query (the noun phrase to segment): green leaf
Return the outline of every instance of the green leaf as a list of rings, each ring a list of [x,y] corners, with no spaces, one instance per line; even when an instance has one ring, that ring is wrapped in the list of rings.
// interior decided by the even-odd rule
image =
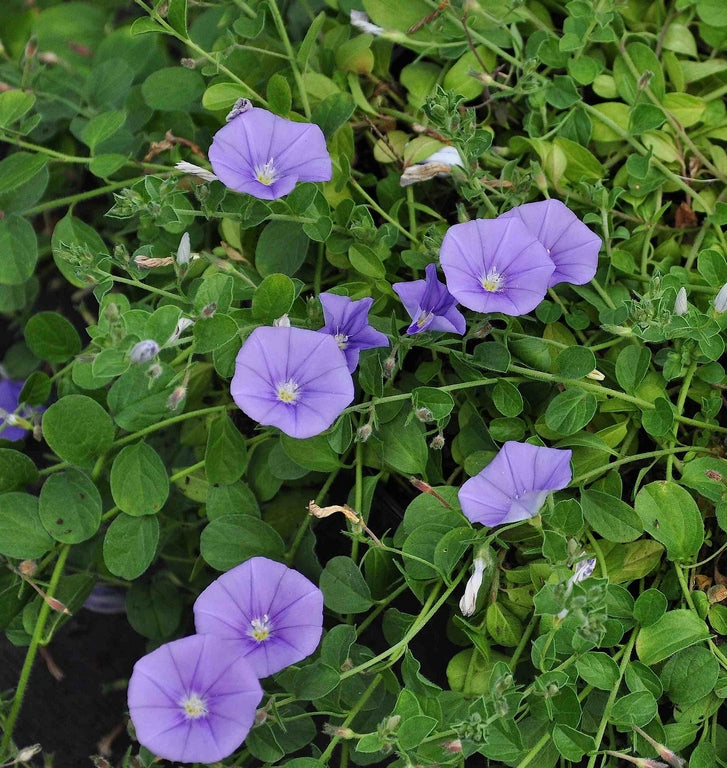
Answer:
[[[629,128],[629,132],[634,135],[640,135],[648,131],[652,131],[658,129],[666,120],[663,110],[656,105],[639,103],[632,107],[630,113]]]
[[[228,484],[233,483],[241,477],[247,465],[247,450],[245,440],[227,415],[221,415],[210,423],[205,455],[205,469],[208,482],[212,484]]]
[[[17,490],[36,480],[38,476],[38,472],[34,463],[27,455],[11,448],[0,448],[0,493]]]
[[[286,79],[279,73],[274,73],[268,80],[266,91],[267,100],[270,106],[270,110],[274,113],[283,117],[287,116],[291,109],[292,105],[292,97],[290,85]]]
[[[415,715],[404,720],[399,727],[397,733],[399,747],[404,750],[411,750],[420,746],[426,738],[434,729],[438,724],[438,719],[424,715]]]
[[[159,537],[159,523],[157,517],[134,517],[121,513],[114,519],[106,533],[103,546],[103,555],[106,566],[112,574],[130,581],[135,579],[145,572],[154,558]]]
[[[205,90],[202,99],[202,104],[205,109],[212,111],[220,111],[229,110],[239,98],[244,98],[249,95],[249,91],[243,86],[236,83],[224,82],[213,84]]]
[[[102,506],[101,497],[97,488],[86,474],[76,469],[69,469],[57,473],[48,478],[42,487],[39,500],[39,513],[43,525],[53,538],[63,543],[74,544],[90,539],[98,530],[101,524]]]
[[[581,732],[566,724],[559,724],[554,727],[552,735],[554,744],[560,754],[570,762],[577,763],[583,759],[584,755],[593,752],[596,748],[594,738],[591,736]]]
[[[195,343],[195,353],[205,354],[221,348],[226,344],[239,337],[237,324],[229,315],[217,313],[211,317],[207,318],[201,317],[194,325],[193,332]]]
[[[167,21],[172,28],[182,36],[187,36],[187,0],[170,0],[167,12]]]
[[[556,136],[553,144],[564,153],[567,161],[565,177],[571,181],[590,180],[602,179],[606,174],[606,169],[590,151],[581,145],[562,136]]]
[[[283,274],[273,274],[266,277],[257,288],[252,300],[252,309],[253,317],[262,323],[269,324],[288,312],[292,306],[296,294],[293,282],[289,277]]]
[[[111,492],[115,503],[123,511],[132,516],[154,515],[161,510],[169,494],[169,482],[164,464],[156,451],[141,440],[135,444],[124,447],[115,458],[111,468],[110,479]]]
[[[523,399],[517,387],[513,384],[503,379],[499,379],[496,383],[492,391],[492,397],[496,408],[503,416],[512,418],[519,415],[523,409]]]
[[[28,405],[36,407],[44,404],[50,396],[52,385],[50,377],[46,374],[40,371],[34,371],[26,380],[20,394],[19,401]]]
[[[616,367],[615,371],[617,380],[622,389],[632,395],[642,382],[647,374],[651,360],[650,351],[642,346],[632,345],[627,347],[620,352],[616,361]]]
[[[594,490],[584,490],[581,495],[581,504],[584,517],[590,526],[600,535],[607,540],[615,542],[627,542],[634,541],[643,534],[643,526],[639,517],[631,507],[616,497]]]
[[[292,277],[296,274],[305,261],[309,249],[310,241],[299,223],[286,221],[272,221],[266,225],[259,237],[255,251],[255,266],[259,274],[264,278],[278,273]],[[292,206],[290,199],[296,192],[297,188],[288,198],[288,203]]]
[[[636,652],[640,660],[648,666],[652,666],[683,649],[694,645],[707,639],[710,634],[708,627],[692,610],[678,609],[666,613],[663,617],[653,624],[640,630],[636,642]]]
[[[182,615],[183,605],[182,595],[177,587],[168,579],[162,577],[153,579],[150,584],[137,582],[132,585],[127,594],[126,603],[127,617],[129,622],[136,632],[145,637],[157,640],[162,640],[170,637],[178,626]]]
[[[326,607],[335,612],[343,614],[364,612],[372,606],[371,594],[362,574],[351,558],[343,556],[337,556],[328,561],[320,577],[319,586],[323,593]]]
[[[667,434],[671,430],[674,420],[674,413],[670,403],[665,397],[656,397],[654,401],[655,408],[652,410],[644,410],[642,416],[642,424],[647,433],[654,437],[660,437]]]
[[[248,514],[260,518],[260,512],[258,504],[254,494],[247,484],[243,482],[237,482],[229,485],[210,486],[206,499],[206,512],[209,520],[213,520],[224,515],[233,514]]]
[[[697,0],[697,13],[700,19],[707,25],[711,27],[716,27],[720,28],[727,27],[727,10],[721,0]]]
[[[144,101],[152,109],[164,111],[188,111],[201,97],[205,89],[204,80],[198,72],[180,66],[159,69],[150,74],[142,84],[141,90]]]
[[[727,480],[727,462],[723,459],[712,457],[702,457],[691,460],[686,464],[681,477],[682,484],[697,491],[700,495],[716,503],[721,501],[727,489],[720,480],[712,479],[706,475],[707,471],[720,475]]]
[[[521,622],[509,611],[502,606],[499,602],[489,604],[486,614],[486,624],[488,632],[496,644],[506,647],[516,647],[520,641],[523,633],[523,628]]]
[[[559,353],[555,361],[555,368],[564,379],[578,379],[583,378],[590,373],[596,368],[596,361],[595,356],[589,348],[580,346],[573,346],[565,349]]]
[[[548,428],[561,435],[570,435],[585,427],[591,420],[595,414],[597,407],[597,401],[595,396],[577,388],[567,389],[556,396],[549,404],[545,414],[545,422]]]
[[[356,105],[352,97],[346,93],[332,93],[322,100],[314,109],[311,115],[311,121],[319,126],[327,139],[331,138],[339,128],[345,124],[354,112]]]
[[[664,106],[679,122],[685,128],[690,127],[700,122],[705,112],[707,105],[704,100],[692,95],[685,93],[667,93],[664,98],[663,102]]]
[[[666,663],[661,673],[661,678],[665,691],[674,704],[682,708],[709,694],[714,688],[719,677],[720,669],[719,663],[711,651],[702,646],[692,646],[681,651],[670,658]]]
[[[226,571],[255,556],[262,556],[281,561],[285,552],[285,545],[277,531],[266,523],[253,516],[244,514],[232,514],[219,517],[209,523],[202,532],[200,539],[200,552],[205,561],[212,567],[220,571]]]
[[[660,619],[665,614],[668,604],[667,599],[663,593],[656,589],[650,588],[641,593],[635,602],[633,614],[634,618],[643,626],[650,626]]]
[[[335,471],[341,464],[339,456],[330,446],[328,439],[324,434],[305,439],[298,439],[285,435],[281,435],[281,444],[286,455],[299,466],[309,470],[325,472]]]
[[[30,180],[46,167],[48,160],[47,156],[25,152],[16,152],[3,159],[0,163],[0,196],[15,190]]]
[[[422,409],[428,410],[432,416],[432,420],[439,421],[447,417],[451,412],[454,407],[454,401],[449,393],[433,387],[417,387],[412,392],[412,405],[415,410]]]
[[[386,269],[380,258],[373,249],[366,245],[355,243],[349,247],[348,255],[352,266],[357,272],[363,275],[377,279],[384,278],[386,274]]]
[[[402,474],[424,474],[427,462],[428,453],[423,424],[415,419],[407,423],[408,409],[403,408],[393,420],[382,425],[376,434],[383,443],[383,461]]]
[[[19,559],[32,559],[39,558],[51,549],[53,545],[53,540],[42,525],[38,508],[38,498],[25,493],[12,492],[0,494],[0,553],[8,557]]]
[[[618,681],[619,677],[618,665],[608,654],[601,652],[589,652],[577,659],[576,666],[579,676],[587,683],[601,690],[606,690],[611,691]]]
[[[636,496],[635,509],[641,520],[645,529],[652,537],[666,546],[668,558],[673,561],[687,560],[697,555],[704,539],[704,524],[696,503],[688,491],[671,481],[656,481],[642,488]]]
[[[42,421],[43,435],[49,447],[62,460],[84,467],[91,467],[99,457],[109,450],[113,441],[114,433],[113,422],[104,409],[92,398],[82,395],[68,395],[55,402],[45,413]]]
[[[90,149],[93,154],[98,145],[115,134],[126,122],[126,113],[122,111],[111,111],[97,115],[88,122],[81,133],[81,139]]]
[[[437,572],[434,566],[434,556],[437,544],[450,530],[447,526],[436,524],[423,524],[411,532],[402,545],[403,559],[407,575],[410,579],[421,580],[428,580],[437,577]],[[431,567],[426,563],[432,563]]]
[[[655,697],[648,691],[640,691],[634,693],[630,693],[617,699],[611,711],[609,719],[615,724],[623,726],[644,726],[653,720],[657,713],[657,703]]]
[[[0,92],[0,128],[4,129],[10,126],[21,118],[32,108],[35,103],[35,95],[18,89],[14,89]]]
[[[16,214],[11,214],[0,221],[0,252],[2,256],[0,260],[0,285],[18,285],[24,283],[33,274],[38,255],[37,239],[33,228],[27,220]]]
[[[548,104],[559,109],[566,109],[580,101],[582,97],[577,90],[571,77],[562,75],[554,75],[544,90],[544,95]]]
[[[63,316],[54,312],[40,312],[30,317],[25,327],[25,340],[29,347],[38,358],[54,363],[63,363],[75,356],[81,351],[81,340],[74,326]]]

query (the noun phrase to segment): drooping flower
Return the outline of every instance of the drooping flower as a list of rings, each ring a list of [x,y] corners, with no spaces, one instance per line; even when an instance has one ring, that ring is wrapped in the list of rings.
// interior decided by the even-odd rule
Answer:
[[[355,301],[348,297],[326,292],[319,295],[324,314],[325,324],[319,331],[332,335],[345,356],[349,372],[353,372],[357,367],[361,350],[385,346],[389,346],[389,340],[385,335],[368,324],[368,313],[373,303],[373,298],[366,298]]]
[[[198,633],[215,635],[234,640],[237,654],[245,658],[261,679],[266,677],[308,656],[317,648],[322,634],[323,606],[323,593],[302,574],[279,563],[264,557],[254,557],[220,576],[201,593],[194,605],[195,626]]]
[[[209,160],[217,177],[229,188],[263,199],[276,199],[288,194],[299,181],[329,181],[332,177],[332,167],[324,136],[320,128],[314,124],[296,122],[279,117],[264,109],[250,108],[238,114],[215,134],[209,150]]]
[[[464,515],[472,522],[478,522],[490,527],[501,524],[522,521],[537,515],[550,491],[563,489],[570,483],[572,476],[570,465],[572,451],[536,446],[532,444],[508,441],[486,467],[478,474],[465,482],[458,494]]]
[[[579,285],[589,282],[596,273],[599,252],[602,244],[601,238],[593,232],[564,204],[558,200],[552,199],[524,204],[502,214],[499,219],[519,218],[545,248],[555,266],[555,270],[550,278],[549,287],[564,282]]]
[[[0,439],[15,441],[23,439],[29,431],[17,423],[17,417],[27,419],[32,416],[33,410],[24,407],[18,411],[20,405],[19,398],[25,382],[4,378],[0,373]]]
[[[442,243],[440,261],[445,274],[448,288],[457,301],[469,308],[482,313],[499,312],[509,315],[523,315],[534,309],[543,300],[555,267],[545,248],[516,216],[509,219],[478,219],[449,227]]]
[[[446,285],[437,278],[436,264],[428,264],[425,269],[426,279],[393,284],[393,289],[399,296],[412,321],[407,330],[407,334],[414,334],[427,330],[451,332],[464,334],[466,327],[465,318],[456,307],[456,299],[448,290]]]
[[[325,431],[351,402],[354,395],[353,382],[344,356],[333,337],[313,331],[294,327],[277,326],[256,328],[245,342],[237,355],[235,372],[231,384],[231,393],[235,402],[248,416],[262,424],[277,427],[290,436],[297,438],[308,438]]]
[[[128,706],[139,743],[158,756],[172,761],[210,763],[224,759],[237,749],[246,737],[254,721],[256,708],[263,695],[256,674],[248,661],[238,655],[236,642],[212,635],[193,635],[163,645],[136,662],[128,687]]]

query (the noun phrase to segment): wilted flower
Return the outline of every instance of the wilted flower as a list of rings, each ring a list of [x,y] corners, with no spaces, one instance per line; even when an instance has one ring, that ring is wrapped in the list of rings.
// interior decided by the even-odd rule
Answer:
[[[240,746],[253,724],[256,708],[262,697],[262,691],[256,675],[248,661],[239,655],[237,643],[214,635],[193,635],[163,645],[136,662],[128,687],[128,706],[139,743],[158,756],[171,761],[211,763],[224,759]]]
[[[602,239],[590,230],[568,207],[558,200],[547,200],[521,205],[500,215],[499,219],[519,218],[544,247],[556,267],[547,285],[552,286],[562,282],[580,285],[588,282],[595,276]]]
[[[225,185],[239,192],[247,193],[261,199],[276,199],[290,193],[298,181],[329,181],[332,177],[332,165],[323,134],[319,126],[308,123],[299,123],[279,117],[264,109],[250,108],[236,116],[216,133],[209,151],[209,159],[216,174]]]
[[[24,438],[28,430],[22,426],[18,425],[15,413],[20,406],[19,399],[25,381],[17,381],[5,378],[0,374],[0,439],[16,441]],[[28,418],[33,414],[28,408],[20,411],[20,418]]]
[[[231,384],[231,394],[237,405],[249,416],[264,425],[275,426],[294,438],[312,437],[326,430],[352,401],[354,394],[353,382],[344,356],[331,335],[293,327],[258,327],[248,338],[237,355],[236,368]]]
[[[687,296],[686,289],[682,286],[677,293],[673,311],[675,315],[682,316],[686,314],[688,309]]]
[[[456,307],[456,300],[449,292],[446,285],[437,278],[436,264],[428,264],[425,269],[426,279],[407,282],[394,283],[393,289],[400,297],[405,308],[413,321],[407,329],[407,334],[415,334],[425,330],[442,331],[464,334],[466,327],[465,318]]]
[[[716,296],[714,300],[714,307],[717,312],[721,313],[727,311],[727,282],[720,290]]]
[[[130,351],[130,358],[132,363],[139,364],[150,362],[160,353],[160,346],[155,340],[147,339],[138,342]]]
[[[235,653],[248,662],[260,678],[266,677],[308,656],[317,648],[322,634],[323,598],[322,592],[302,574],[279,563],[264,557],[254,557],[220,576],[201,593],[194,605],[195,626],[198,633],[234,639]]]
[[[570,465],[572,451],[542,447],[508,440],[488,465],[478,474],[465,482],[458,494],[464,515],[472,522],[478,522],[490,527],[501,524],[522,521],[537,515],[549,492],[567,487],[572,477]]]
[[[429,445],[431,449],[436,450],[442,450],[445,444],[445,439],[442,433],[440,432],[432,438]]]
[[[187,174],[196,176],[206,181],[215,181],[219,179],[215,174],[197,165],[184,161],[175,164],[175,169]]]
[[[450,146],[445,146],[434,153],[421,162],[411,165],[405,168],[400,179],[400,186],[405,187],[418,182],[428,180],[436,176],[448,176],[451,172],[451,166],[463,166],[463,162],[457,148]]]
[[[350,24],[354,27],[365,33],[371,34],[375,36],[379,36],[384,32],[383,28],[370,22],[368,15],[364,11],[352,10],[350,12]]]
[[[500,312],[510,315],[523,315],[534,309],[543,300],[555,267],[545,248],[518,217],[507,219],[478,219],[449,227],[442,243],[440,261],[446,277],[448,289],[460,304],[479,312]]]
[[[319,332],[332,335],[345,357],[349,372],[353,372],[357,367],[361,350],[378,347],[389,346],[389,340],[385,335],[368,324],[368,313],[373,303],[373,298],[365,298],[355,301],[348,297],[326,292],[319,295],[324,314],[325,324]]]
[[[291,327],[290,319],[288,314],[284,313],[283,315],[273,321],[273,327]]]

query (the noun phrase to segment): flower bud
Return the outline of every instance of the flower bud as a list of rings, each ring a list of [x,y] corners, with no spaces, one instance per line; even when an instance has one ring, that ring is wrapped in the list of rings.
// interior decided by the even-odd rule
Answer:
[[[710,469],[705,471],[705,476],[709,479],[718,482],[723,482],[723,476],[719,472]]]
[[[186,231],[182,236],[176,254],[176,261],[179,266],[185,266],[190,262],[191,252],[190,239],[189,235]]]
[[[40,744],[35,744],[19,750],[15,759],[15,763],[24,763],[28,762],[43,749]]]
[[[372,428],[370,424],[365,424],[358,428],[356,438],[358,442],[366,442],[372,434]]]
[[[18,566],[18,572],[23,576],[32,577],[37,570],[37,565],[36,561],[28,559],[29,560],[23,560]]]
[[[350,728],[335,726],[329,723],[325,723],[323,726],[323,732],[327,735],[334,736],[345,740],[353,738],[357,735]]]
[[[455,739],[450,741],[445,742],[441,745],[444,750],[449,754],[462,753],[462,743],[460,739]]]
[[[586,378],[593,380],[599,381],[603,381],[605,378],[604,374],[597,369],[594,370],[587,374],[586,373]]]
[[[465,588],[465,592],[459,603],[460,610],[463,616],[468,617],[474,614],[476,606],[477,595],[481,586],[487,563],[482,557],[476,557],[473,562],[474,570],[467,583]]]
[[[201,310],[200,315],[202,319],[209,319],[214,315],[217,310],[217,305],[215,302],[211,302],[211,303],[207,305]]]
[[[444,447],[445,443],[445,439],[442,433],[440,432],[431,439],[430,444],[430,448],[434,450],[440,450]]]
[[[197,165],[184,161],[175,164],[175,169],[186,174],[195,176],[209,182],[218,180],[218,177],[213,173]]]
[[[714,307],[717,312],[720,313],[727,311],[727,282],[720,290],[714,300]]]
[[[196,65],[196,61],[191,58],[184,57],[180,59],[180,65],[185,68],[190,69],[195,69]]]
[[[291,327],[290,319],[287,313],[273,321],[273,327]]]
[[[178,386],[172,392],[167,401],[167,407],[169,410],[176,411],[179,406],[186,396],[187,392],[186,386]]]
[[[241,114],[253,108],[252,102],[245,98],[238,98],[229,112],[226,117],[226,122],[229,122]]]
[[[414,413],[417,419],[423,422],[429,422],[434,420],[434,416],[430,409],[424,407],[414,409]]]
[[[146,371],[146,375],[152,380],[157,379],[163,372],[162,366],[157,363],[153,363]]]
[[[673,313],[678,316],[682,316],[686,314],[688,309],[687,300],[687,296],[685,288],[681,287],[677,293],[674,305]]]
[[[571,580],[574,584],[583,581],[592,575],[596,566],[596,558],[587,558],[589,559],[582,560],[575,566],[575,570]]]
[[[130,357],[132,363],[140,364],[152,361],[160,352],[160,346],[156,341],[149,339],[138,342],[131,350]]]
[[[397,360],[395,354],[392,354],[384,360],[383,365],[383,373],[386,378],[390,378],[393,374],[396,367]]]

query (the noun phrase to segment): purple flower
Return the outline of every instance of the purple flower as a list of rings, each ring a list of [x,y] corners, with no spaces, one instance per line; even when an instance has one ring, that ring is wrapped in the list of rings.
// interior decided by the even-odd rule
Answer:
[[[490,527],[501,524],[522,521],[537,515],[549,492],[564,488],[570,483],[572,476],[570,465],[572,451],[542,447],[508,440],[493,459],[481,472],[464,483],[458,495],[464,515],[472,522],[478,522]]]
[[[222,575],[201,593],[194,605],[195,625],[198,633],[234,639],[237,653],[248,662],[260,678],[266,677],[308,656],[317,648],[322,634],[323,606],[323,593],[302,574],[279,563],[263,557],[254,557]]]
[[[329,181],[332,177],[332,167],[324,136],[320,128],[314,124],[293,122],[260,108],[250,108],[237,115],[216,133],[208,154],[213,170],[222,183],[239,192],[244,192],[262,199],[276,199],[290,193],[298,181]]]
[[[344,354],[347,362],[349,372],[353,372],[358,365],[360,350],[390,345],[386,335],[376,330],[368,324],[368,313],[373,303],[373,298],[365,298],[354,302],[348,297],[330,293],[321,293],[319,297],[324,310],[325,325],[319,332],[331,334]]]
[[[246,737],[254,721],[256,708],[262,697],[262,691],[256,675],[249,663],[238,655],[236,643],[211,635],[193,635],[161,646],[136,662],[128,687],[128,706],[139,743],[156,755],[171,761],[211,763],[224,759],[237,749]]]
[[[249,416],[264,425],[275,426],[294,438],[308,438],[325,431],[351,402],[354,395],[353,382],[344,356],[332,336],[294,327],[273,327],[259,327],[252,332],[237,355],[235,372],[231,384],[231,394],[237,405]]]
[[[466,327],[465,318],[456,307],[456,300],[449,292],[446,285],[437,279],[436,264],[428,264],[425,270],[426,280],[396,283],[392,287],[401,299],[404,306],[413,321],[407,330],[407,334],[415,334],[425,330],[442,331],[464,334]]]
[[[33,413],[25,407],[16,415],[20,404],[19,398],[25,382],[8,379],[0,377],[0,439],[15,441],[23,439],[29,430],[14,425],[14,416],[18,415],[24,418],[29,418]]]
[[[593,232],[565,205],[561,201],[553,199],[521,205],[500,215],[499,219],[519,218],[546,249],[555,266],[555,270],[550,279],[549,287],[564,282],[579,285],[589,282],[595,276],[602,239]]]
[[[478,219],[450,227],[442,242],[440,259],[450,293],[464,306],[482,313],[499,312],[510,315],[523,315],[534,309],[544,298],[554,266],[544,247],[517,217],[507,219]]]

